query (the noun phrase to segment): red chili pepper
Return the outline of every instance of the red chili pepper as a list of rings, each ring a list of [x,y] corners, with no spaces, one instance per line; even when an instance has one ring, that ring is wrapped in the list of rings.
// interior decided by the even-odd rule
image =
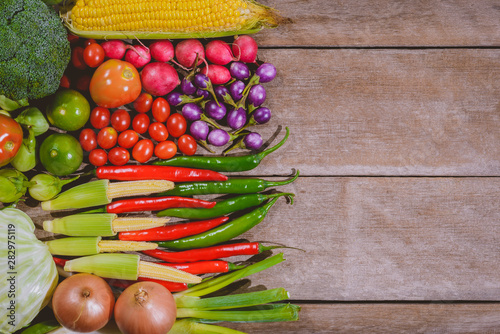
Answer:
[[[53,259],[56,265],[62,267],[64,267],[65,264],[68,260],[60,258],[54,257],[53,255]]]
[[[232,263],[225,261],[217,260],[212,261],[202,261],[186,263],[159,263],[159,264],[176,268],[195,275],[213,273],[225,273],[233,270],[240,269],[244,267],[243,265],[236,265]]]
[[[119,180],[124,181],[157,179],[168,180],[175,182],[206,181],[226,181],[228,177],[217,172],[205,169],[198,169],[181,167],[146,165],[130,165],[126,166],[104,166],[96,168],[96,176],[100,179]]]
[[[207,201],[188,197],[172,196],[166,196],[162,197],[148,197],[119,200],[111,203],[106,206],[106,212],[115,214],[142,211],[156,211],[163,210],[167,208],[211,208],[215,206],[216,202],[212,201]]]
[[[137,231],[118,232],[119,240],[130,241],[164,241],[173,240],[201,233],[209,230],[224,223],[229,220],[229,217],[225,216],[218,218],[207,220],[182,223]]]
[[[143,251],[143,253],[150,256],[164,261],[173,263],[192,262],[207,260],[211,260],[233,256],[242,255],[255,255],[264,251],[280,247],[281,246],[264,246],[257,242],[250,242],[248,243],[239,243],[214,246],[205,248],[193,249],[177,252],[169,252],[156,249],[152,250]]]
[[[136,281],[126,280],[120,280],[114,279],[104,278],[110,286],[120,289],[125,289],[130,286],[138,282],[143,281],[151,281],[156,282],[162,285],[167,288],[171,292],[176,292],[183,291],[188,289],[188,284],[184,283],[179,283],[160,280],[145,278],[140,278]]]

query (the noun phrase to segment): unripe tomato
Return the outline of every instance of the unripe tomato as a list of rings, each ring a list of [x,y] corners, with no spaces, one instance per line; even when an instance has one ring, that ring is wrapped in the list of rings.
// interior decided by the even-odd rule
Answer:
[[[14,158],[22,144],[23,138],[23,131],[20,125],[12,118],[2,114],[0,114],[0,167],[4,166],[11,162]]]
[[[116,108],[135,101],[141,93],[142,86],[140,76],[136,68],[128,62],[116,59],[110,59],[99,66],[94,73],[91,80],[89,89],[91,97],[97,105],[108,108]]]

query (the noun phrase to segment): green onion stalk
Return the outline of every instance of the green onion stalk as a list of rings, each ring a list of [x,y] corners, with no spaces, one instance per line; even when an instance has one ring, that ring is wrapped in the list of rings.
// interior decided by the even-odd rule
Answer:
[[[283,288],[277,288],[268,290],[223,296],[200,298],[217,291],[240,279],[264,270],[284,261],[283,254],[280,253],[276,255],[259,262],[225,275],[210,278],[182,292],[174,293],[177,307],[177,321],[168,334],[190,334],[213,333],[230,334],[243,332],[211,324],[215,322],[227,321],[232,322],[267,322],[294,321],[298,320],[299,306],[287,303],[275,303],[289,298],[289,293]]]

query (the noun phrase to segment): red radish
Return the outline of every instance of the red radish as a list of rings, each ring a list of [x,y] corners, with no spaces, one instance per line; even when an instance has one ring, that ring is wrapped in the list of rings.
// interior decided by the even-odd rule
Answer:
[[[101,45],[105,52],[105,56],[108,58],[113,59],[122,59],[125,55],[127,49],[127,45],[121,40],[110,40],[102,43]]]
[[[252,37],[248,35],[242,35],[237,37],[234,42],[232,46],[232,50],[234,55],[241,61],[247,63],[255,63],[257,57],[258,45]]]
[[[187,39],[178,43],[175,48],[175,54],[176,58],[180,65],[189,68],[193,67],[197,56],[199,60],[198,65],[202,63],[205,58],[205,53],[204,48],[202,44],[199,40],[193,39]]]
[[[152,58],[160,62],[167,62],[173,59],[174,55],[174,48],[172,43],[168,40],[160,40],[155,42],[150,45],[150,50]]]
[[[221,65],[213,64],[211,64],[207,66],[209,67],[204,67],[201,69],[201,73],[206,74],[212,83],[212,84],[219,85],[227,83],[231,79],[231,75],[229,70],[225,67]]]
[[[153,62],[146,65],[143,69],[141,73],[141,77],[142,85],[143,89],[148,93],[154,96],[162,96],[167,94],[177,87],[180,83],[179,77],[177,72],[172,66],[167,63],[161,62]]]
[[[151,61],[151,55],[149,49],[141,45],[136,46],[132,47],[126,52],[125,57],[125,61],[126,61],[132,64],[137,69],[141,68],[147,64]]]
[[[213,40],[206,45],[206,59],[211,62],[215,64],[222,65],[226,65],[232,61],[237,60],[234,56],[230,46],[225,42],[221,40]]]

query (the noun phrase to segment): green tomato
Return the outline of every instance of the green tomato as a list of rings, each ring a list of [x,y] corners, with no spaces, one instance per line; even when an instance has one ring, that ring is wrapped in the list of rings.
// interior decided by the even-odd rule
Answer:
[[[81,129],[89,119],[90,115],[90,106],[88,101],[82,94],[75,90],[69,89],[62,89],[55,93],[50,103],[48,104],[46,112],[49,122],[57,128],[68,131],[75,131]]]
[[[65,176],[75,172],[80,166],[83,160],[83,151],[79,141],[69,134],[63,133],[56,133],[47,137],[40,146],[39,158],[43,166],[51,173],[58,176]]]

